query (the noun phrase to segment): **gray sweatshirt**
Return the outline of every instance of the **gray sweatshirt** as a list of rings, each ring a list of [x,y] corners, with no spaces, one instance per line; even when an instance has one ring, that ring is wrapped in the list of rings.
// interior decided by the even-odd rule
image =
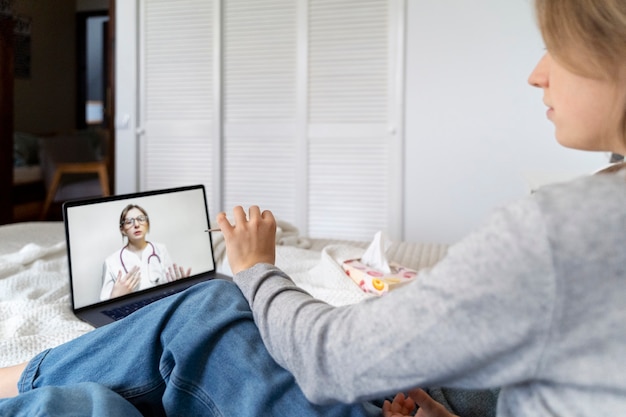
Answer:
[[[292,372],[309,400],[318,403],[364,401],[416,387],[443,386],[476,389],[502,386],[497,407],[497,416],[626,416],[626,182],[622,176],[610,175],[579,179],[569,183],[545,187],[528,197],[496,211],[481,229],[451,247],[446,257],[410,284],[380,297],[337,309],[309,296],[273,265],[259,264],[233,277],[248,300],[266,346],[276,361]]]

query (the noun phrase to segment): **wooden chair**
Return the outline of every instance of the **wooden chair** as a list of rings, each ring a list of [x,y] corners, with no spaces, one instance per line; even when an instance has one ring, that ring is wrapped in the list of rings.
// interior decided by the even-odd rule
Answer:
[[[110,195],[109,180],[106,159],[100,150],[106,149],[105,145],[106,141],[98,135],[90,134],[74,134],[43,138],[39,142],[42,173],[47,191],[40,218],[43,220],[47,219],[51,205],[55,202],[61,202],[73,199]]]

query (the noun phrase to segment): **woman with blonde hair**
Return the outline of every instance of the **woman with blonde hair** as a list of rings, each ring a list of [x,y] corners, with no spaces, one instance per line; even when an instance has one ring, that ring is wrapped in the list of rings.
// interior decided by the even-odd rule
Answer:
[[[373,301],[336,310],[302,293],[283,272],[273,266],[274,246],[267,244],[275,232],[272,213],[252,206],[247,215],[241,207],[235,208],[233,227],[222,213],[217,217],[227,244],[227,252],[235,280],[249,302],[265,344],[275,360],[293,373],[308,398],[314,402],[354,401],[413,386],[443,386],[474,389],[500,387],[497,411],[498,416],[577,415],[622,415],[626,406],[626,175],[621,171],[547,187],[496,212],[485,226],[451,248],[446,258],[408,287]],[[554,124],[556,141],[568,148],[626,154],[626,2],[622,0],[535,0],[536,16],[547,50],[528,79],[530,84],[542,90],[547,118]],[[413,392],[409,399],[424,402],[424,392]],[[389,404],[385,408],[385,416],[397,415]]]
[[[417,402],[419,416],[449,416],[449,412],[416,387],[447,387],[469,389],[501,387],[496,412],[497,416],[577,416],[622,415],[626,409],[626,176],[618,172],[545,187],[495,212],[483,227],[450,248],[446,257],[403,289],[358,304],[336,308],[315,299],[294,284],[286,274],[274,266],[276,222],[271,212],[235,207],[232,226],[224,213],[218,215],[236,285],[221,280],[198,285],[179,295],[154,304],[120,322],[99,329],[59,347],[45,351],[26,364],[0,370],[0,396],[20,395],[0,402],[0,413],[28,412],[44,406],[50,411],[73,406],[80,411],[89,403],[112,409],[130,404],[145,415],[332,416],[410,416]],[[622,0],[535,0],[537,19],[547,50],[528,79],[530,84],[542,90],[548,119],[554,123],[557,142],[569,148],[626,154],[626,3]],[[368,400],[408,390],[380,408],[372,408]],[[98,384],[91,398],[84,384]]]

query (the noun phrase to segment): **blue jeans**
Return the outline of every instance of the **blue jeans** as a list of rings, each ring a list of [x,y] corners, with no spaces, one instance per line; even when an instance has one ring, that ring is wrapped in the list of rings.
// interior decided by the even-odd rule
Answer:
[[[109,389],[99,384],[93,383],[80,383],[69,386],[59,387],[44,387],[21,394],[16,397],[0,401],[0,417],[29,417],[45,415],[49,417],[58,416],[87,417],[108,417],[112,416],[141,417],[140,413],[125,399]]]
[[[58,347],[43,352],[33,358],[23,373],[18,386],[20,393],[37,393],[41,387],[56,386],[72,390],[80,389],[76,384],[94,382],[117,393],[144,415],[159,416],[300,416],[341,416],[362,417],[382,414],[380,410],[368,404],[345,405],[341,404],[319,406],[307,401],[291,374],[279,366],[271,357],[262,342],[247,302],[235,285],[227,281],[213,280],[193,287],[181,293],[152,304],[120,321],[105,326]],[[0,415],[7,411],[0,400]],[[36,406],[37,400],[35,394],[29,404]],[[78,410],[84,405],[76,403]],[[58,401],[70,401],[60,397]]]

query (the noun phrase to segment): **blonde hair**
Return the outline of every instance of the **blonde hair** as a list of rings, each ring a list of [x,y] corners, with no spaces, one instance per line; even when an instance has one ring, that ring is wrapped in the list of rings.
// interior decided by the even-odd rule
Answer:
[[[540,30],[547,49],[553,57],[575,72],[587,77],[615,80],[625,75],[626,68],[626,0],[535,0],[535,10]]]

